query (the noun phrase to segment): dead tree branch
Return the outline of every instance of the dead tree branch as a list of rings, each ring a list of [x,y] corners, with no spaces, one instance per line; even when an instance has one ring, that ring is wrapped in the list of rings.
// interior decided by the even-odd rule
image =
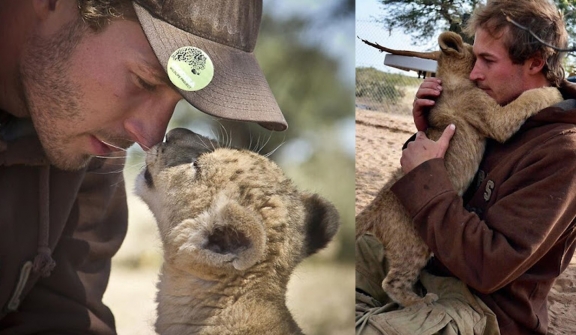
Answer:
[[[381,52],[384,52],[391,53],[390,49],[387,48],[382,46],[377,43],[373,43],[369,41],[363,39],[358,36],[356,37],[361,40],[364,43],[377,49]]]
[[[576,52],[576,45],[571,48],[567,49],[563,49],[552,45],[544,41],[531,30],[529,28],[518,23],[509,17],[508,15],[504,14],[506,18],[506,20],[514,25],[519,28],[526,31],[531,35],[538,41],[544,45],[553,49],[559,52]]]

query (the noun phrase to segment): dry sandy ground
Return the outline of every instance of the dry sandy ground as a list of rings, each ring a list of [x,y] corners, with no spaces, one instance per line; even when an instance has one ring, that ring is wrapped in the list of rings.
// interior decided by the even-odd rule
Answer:
[[[356,110],[356,213],[366,206],[376,194],[393,170],[399,167],[399,162],[402,144],[416,131],[410,116],[406,116],[374,111]],[[548,299],[550,305],[549,310],[551,322],[549,334],[576,334],[576,255],[572,260],[568,269],[557,279]]]

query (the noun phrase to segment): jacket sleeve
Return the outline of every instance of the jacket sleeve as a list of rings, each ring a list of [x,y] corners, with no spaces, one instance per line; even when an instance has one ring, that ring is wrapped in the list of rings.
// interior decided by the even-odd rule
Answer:
[[[127,231],[127,209],[124,183],[122,173],[122,165],[112,162],[92,170],[88,170],[78,192],[77,199],[69,215],[67,223],[57,244],[52,256],[57,264],[49,277],[39,279],[23,301],[18,312],[7,315],[2,324],[21,334],[90,334],[109,335],[116,334],[114,317],[110,310],[101,301],[108,283],[111,266],[111,258],[119,249]]]
[[[441,263],[465,283],[481,293],[489,294],[509,284],[536,264],[568,230],[576,216],[576,143],[575,134],[565,136],[556,136],[536,148],[519,160],[513,173],[491,189],[491,203],[485,212],[482,220],[474,213],[469,212],[464,208],[462,199],[454,190],[448,178],[442,159],[431,160],[417,167],[393,185],[392,190],[411,215],[417,231]]]

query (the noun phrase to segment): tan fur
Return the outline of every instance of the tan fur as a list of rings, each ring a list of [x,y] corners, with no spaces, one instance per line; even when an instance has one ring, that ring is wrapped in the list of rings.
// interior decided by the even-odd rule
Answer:
[[[512,102],[503,107],[498,104],[468,78],[475,60],[471,46],[463,42],[457,34],[447,32],[440,35],[439,42],[441,50],[439,54],[437,75],[442,81],[443,92],[429,115],[429,128],[426,135],[436,141],[450,123],[456,124],[456,130],[444,159],[449,178],[458,194],[462,195],[473,179],[484,153],[486,139],[491,138],[501,142],[508,140],[520,127],[526,119],[542,109],[561,101],[562,97],[557,89],[552,87],[534,89],[525,92]],[[415,231],[411,219],[389,188],[403,176],[402,170],[398,169],[393,178],[389,180],[375,198],[356,218],[356,237],[370,231],[383,242],[390,271],[382,284],[389,297],[404,307],[423,301],[428,303],[438,298],[432,293],[423,298],[412,291],[421,269],[425,266],[432,253]]]
[[[147,168],[137,179],[137,194],[149,205],[157,220],[164,251],[164,262],[158,286],[158,318],[155,326],[158,333],[163,335],[176,334],[303,334],[285,305],[286,287],[291,273],[301,260],[322,248],[334,237],[339,225],[338,213],[331,204],[317,195],[299,192],[277,165],[264,157],[249,151],[224,148],[218,148],[218,144],[184,129],[177,129],[168,133],[166,142],[151,148],[146,159]]]

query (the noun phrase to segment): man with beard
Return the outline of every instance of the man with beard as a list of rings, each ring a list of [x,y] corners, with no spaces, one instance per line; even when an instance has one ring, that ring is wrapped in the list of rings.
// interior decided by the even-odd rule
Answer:
[[[262,0],[221,1],[95,0],[3,0],[0,7],[0,334],[51,333],[82,333],[115,334],[112,312],[101,301],[109,276],[111,257],[116,253],[126,233],[127,218],[126,197],[121,173],[123,150],[136,142],[145,150],[162,140],[176,103],[183,98],[200,110],[218,117],[256,122],[269,129],[284,130],[287,126],[253,54],[262,11]]]

